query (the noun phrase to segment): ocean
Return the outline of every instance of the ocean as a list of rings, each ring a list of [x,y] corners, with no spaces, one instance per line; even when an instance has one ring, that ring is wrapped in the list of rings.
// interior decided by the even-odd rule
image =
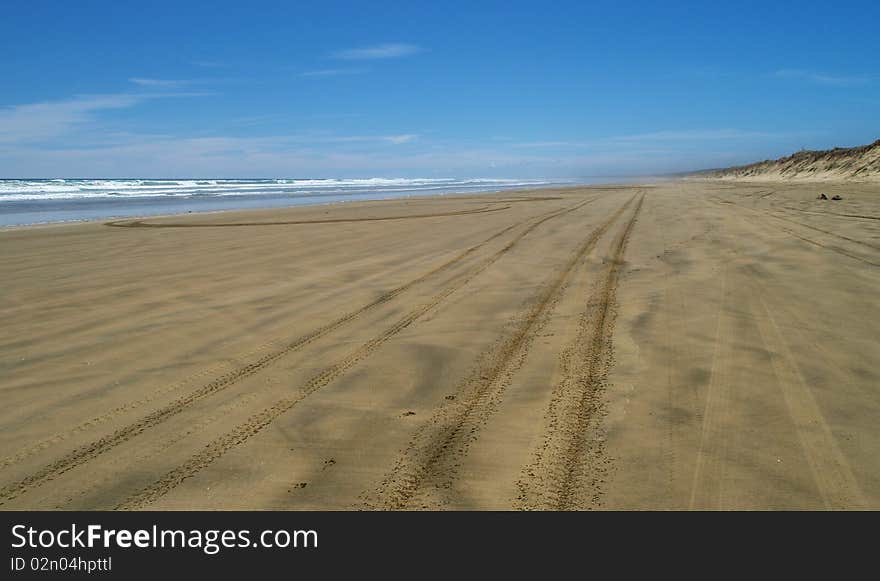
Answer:
[[[570,180],[469,179],[402,179],[369,178],[365,179],[8,179],[0,180],[0,226],[88,220],[110,218],[254,208],[261,208],[408,197],[426,195],[482,192],[576,184],[581,182]]]

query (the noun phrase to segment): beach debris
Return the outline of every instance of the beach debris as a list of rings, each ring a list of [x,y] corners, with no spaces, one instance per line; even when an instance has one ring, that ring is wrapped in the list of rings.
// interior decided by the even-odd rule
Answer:
[[[410,416],[415,415],[417,414],[413,411],[409,410],[402,414],[402,416]]]
[[[842,197],[839,195],[836,195],[832,196],[831,200],[842,200]]]
[[[817,198],[819,200],[828,200],[828,198],[826,194],[821,192]]]

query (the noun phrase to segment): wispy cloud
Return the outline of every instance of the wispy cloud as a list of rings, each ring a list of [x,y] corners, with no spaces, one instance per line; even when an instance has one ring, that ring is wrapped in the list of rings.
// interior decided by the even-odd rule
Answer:
[[[344,68],[342,69],[323,69],[303,72],[298,76],[305,77],[328,77],[341,76],[356,75],[366,73],[370,69],[362,68]]]
[[[94,121],[100,112],[109,110],[129,108],[150,99],[170,97],[187,97],[205,95],[201,93],[152,93],[150,94],[115,94],[78,96],[67,100],[16,105],[0,109],[0,143],[9,144],[47,141],[57,138],[73,131],[82,126]]]
[[[539,149],[546,148],[556,148],[563,147],[567,148],[576,147],[582,147],[590,145],[589,143],[566,141],[529,141],[525,142],[520,142],[511,144],[512,147],[521,148],[535,148]]]
[[[311,135],[297,136],[292,136],[287,139],[292,141],[312,143],[336,144],[347,143],[388,143],[394,145],[398,145],[412,142],[419,138],[417,134],[394,134],[392,135],[359,135],[337,136],[315,136]]]
[[[0,174],[41,176],[73,175],[84,172],[109,177],[131,175],[133,170],[144,177],[201,175],[218,177],[247,176],[279,177],[306,174],[318,177],[334,177],[362,175],[424,176],[439,173],[447,175],[476,176],[498,175],[502,177],[562,175],[624,175],[635,172],[646,173],[679,169],[680,156],[662,151],[604,151],[588,155],[556,154],[551,155],[519,154],[493,148],[463,148],[458,145],[401,151],[393,149],[319,147],[306,136],[245,138],[224,136],[200,137],[146,136],[141,135],[109,145],[103,143],[94,147],[53,148],[49,149],[17,147],[0,156]],[[387,140],[397,136],[348,136],[334,139]]]
[[[656,147],[665,143],[672,144],[678,147],[684,144],[692,144],[697,143],[765,140],[786,137],[791,135],[778,133],[741,130],[739,129],[724,128],[720,129],[668,130],[647,133],[615,136],[586,140],[575,141],[571,140],[545,140],[523,141],[511,143],[510,147],[525,149],[565,149],[569,150],[582,149],[605,149],[621,147],[631,148],[645,146]]]
[[[873,78],[869,75],[840,75],[797,69],[783,69],[774,72],[772,75],[778,78],[793,79],[829,86],[845,87],[868,84]]]
[[[141,97],[134,95],[98,95],[79,97],[65,101],[53,102],[44,102],[12,106],[0,110],[0,143],[11,143],[41,141],[57,137],[71,130],[76,126],[92,120],[94,114],[103,110],[120,109],[130,107],[141,101]]]
[[[195,82],[191,80],[173,80],[137,77],[129,78],[129,82],[143,87],[158,88],[177,88],[193,84]]]
[[[420,47],[412,44],[396,43],[388,43],[374,46],[343,50],[333,53],[332,57],[347,60],[368,60],[387,59],[404,57],[413,55],[425,51]]]
[[[660,141],[717,141],[763,139],[782,137],[784,135],[776,133],[724,128],[722,129],[676,130],[655,132],[631,135],[618,136],[610,138],[612,142]]]
[[[401,135],[384,136],[384,139],[388,142],[395,145],[400,144],[408,143],[416,140],[418,136],[413,134],[405,134]]]
[[[318,172],[329,177],[342,175],[346,172],[364,175],[373,172],[390,171],[399,165],[429,160],[412,151],[404,152],[378,147],[384,144],[391,148],[416,139],[415,134],[387,135],[288,135],[257,137],[211,136],[183,136],[115,133],[102,133],[99,139],[73,145],[46,148],[39,145],[17,144],[6,149],[0,141],[0,175],[78,175],[83,172],[111,177],[135,173],[145,176],[191,175],[220,176],[248,175],[285,176]]]
[[[197,61],[189,61],[192,65],[205,68],[222,68],[228,66],[224,63],[219,61],[195,60]]]
[[[289,115],[279,114],[267,114],[265,115],[251,115],[229,118],[225,119],[225,124],[230,126],[249,127],[273,123],[290,117]]]

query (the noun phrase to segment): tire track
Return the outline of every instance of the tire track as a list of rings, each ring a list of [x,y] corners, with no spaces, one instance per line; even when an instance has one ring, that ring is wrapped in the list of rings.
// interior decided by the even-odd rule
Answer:
[[[875,250],[880,250],[874,245],[840,235],[790,219],[773,215],[768,212],[763,212],[749,208],[730,201],[724,201],[712,198],[715,203],[722,204],[732,205],[741,209],[748,210],[764,218],[770,218],[785,221],[805,227],[850,242],[865,246]],[[872,261],[863,257],[838,247],[822,243],[797,233],[791,229],[777,224],[775,227],[779,230],[810,244],[839,254],[873,266],[880,266],[880,263]]]
[[[782,216],[778,210],[767,209],[766,213],[777,219],[801,226],[825,234],[856,244],[870,248],[874,250],[880,250],[880,246],[875,245],[870,243],[833,232],[808,224],[790,218],[786,216]],[[819,215],[832,215],[843,216],[842,214],[814,212],[810,212],[786,206],[782,206],[790,210]]]
[[[846,383],[857,386],[865,400],[878,401],[879,394],[859,382],[852,369],[846,368],[839,363],[834,354],[823,341],[817,340],[816,336],[824,336],[824,332],[820,330],[813,318],[805,318],[786,303],[777,301],[771,305],[773,313],[783,313],[787,318],[797,323],[788,325],[786,336],[798,336],[802,342],[808,344],[812,356],[820,358],[827,368],[835,371],[838,375],[847,377]],[[759,276],[754,270],[749,269],[749,279],[753,288],[753,292],[758,293],[762,297],[769,297],[771,293],[766,284],[761,282]]]
[[[781,226],[777,226],[780,230],[787,233],[792,236],[810,244],[839,254],[873,266],[880,266],[880,263],[874,262],[840,248],[822,243],[807,237],[801,235],[788,228]]]
[[[769,370],[774,380],[769,384],[778,388],[791,423],[792,430],[821,501],[826,509],[865,509],[868,504],[850,465],[821,409],[809,381],[805,377],[791,347],[793,335],[800,335],[814,350],[807,353],[813,357],[823,357],[827,365],[842,375],[849,373],[836,365],[822,343],[806,336],[800,326],[816,329],[811,322],[805,320],[784,301],[777,304],[768,304],[770,287],[761,281],[760,270],[754,265],[747,264],[737,271],[746,274],[745,285],[740,282],[735,285],[744,295],[736,304],[747,306],[747,320],[753,323],[760,349],[767,354]],[[702,486],[697,485],[698,470],[695,475],[691,507],[722,508],[724,478],[703,478]],[[715,436],[716,446],[741,436],[738,430],[726,436],[719,434]],[[777,321],[779,312],[799,322],[785,329]],[[721,465],[723,474],[723,453],[716,453],[714,461],[708,458],[704,463]],[[711,483],[719,490],[717,504],[709,493]],[[742,366],[733,365],[730,380]],[[727,381],[731,385],[737,385],[736,381]],[[703,456],[702,444],[699,456]],[[702,494],[697,498],[698,489]]]
[[[536,201],[540,201],[559,200],[564,198],[560,196],[543,196],[539,197],[516,197],[507,199],[503,199],[491,200],[492,203],[518,203]]]
[[[880,220],[880,216],[867,215],[832,212],[822,212],[802,209],[786,205],[782,205],[781,208],[799,212],[824,216],[835,216],[871,220]]]
[[[141,220],[133,220],[113,221],[104,223],[104,226],[124,228],[202,228],[292,225],[327,224],[361,222],[399,220],[468,215],[502,211],[511,208],[511,205],[498,207],[485,206],[477,209],[449,212],[367,218],[300,220],[261,222],[198,223],[189,222],[183,223],[178,222],[162,224],[148,223]]]
[[[598,424],[604,414],[603,394],[612,362],[612,339],[616,314],[616,292],[628,242],[644,201],[643,193],[626,225],[613,243],[612,255],[603,280],[597,286],[578,322],[578,331],[574,340],[561,354],[562,379],[554,389],[546,414],[543,440],[534,454],[532,462],[523,468],[517,487],[519,491],[515,504],[519,509],[562,510],[585,508],[598,505],[601,497],[601,483],[607,470],[604,465],[604,443]]]
[[[224,369],[231,367],[235,368],[232,363],[225,361],[204,369],[181,380],[164,386],[142,398],[119,405],[98,416],[88,419],[65,431],[56,433],[40,440],[21,450],[0,460],[0,469],[19,463],[32,456],[50,447],[115,418],[122,414],[135,410],[167,394],[178,390],[190,383]],[[263,351],[275,342],[270,342],[255,349],[247,354],[251,356]]]
[[[751,303],[760,303],[760,311],[754,316],[762,342],[771,354],[772,368],[802,449],[825,508],[831,510],[850,509],[865,510],[868,505],[848,462],[838,445],[835,437],[808,383],[804,378],[788,346],[783,333],[773,313],[763,298],[752,293]]]
[[[732,373],[731,366],[731,330],[730,315],[726,312],[728,300],[728,264],[722,266],[720,297],[716,326],[713,342],[714,346],[709,381],[706,391],[698,447],[695,459],[688,508],[692,510],[711,503],[708,492],[710,480],[717,480],[721,453],[712,454],[713,449],[724,442],[722,428],[717,425],[722,422],[726,406],[719,400],[726,399]]]
[[[429,300],[407,314],[379,335],[366,342],[345,357],[308,380],[296,393],[253,415],[247,420],[207,445],[204,449],[176,468],[170,471],[154,483],[128,498],[116,507],[117,510],[131,510],[140,508],[157,500],[211,464],[232,449],[244,443],[267,427],[275,420],[309,395],[324,387],[366,358],[390,339],[414,323],[491,266],[519,243],[528,234],[547,221],[574,211],[593,201],[589,200],[569,208],[552,212],[535,221],[511,240],[508,244],[463,275]]]
[[[457,474],[458,463],[467,452],[478,431],[493,412],[511,379],[524,362],[534,336],[539,332],[562,295],[572,272],[610,226],[634,200],[635,195],[583,241],[563,268],[535,297],[532,305],[506,338],[484,356],[476,371],[457,387],[455,398],[438,408],[431,419],[419,430],[390,471],[376,489],[361,496],[368,509],[400,510],[411,504],[419,504],[421,508],[444,503],[436,494],[451,488]],[[419,495],[423,496],[420,503],[416,503]]]
[[[758,214],[764,216],[791,223],[849,242],[870,248],[874,250],[880,250],[879,246],[833,232],[780,215],[778,210],[767,208],[763,211],[745,206],[729,201],[724,201],[723,203],[734,205],[738,207]],[[812,212],[787,206],[781,207],[791,210],[820,215],[829,215],[847,216],[843,214]],[[857,217],[865,218],[865,216],[852,216]]]
[[[798,225],[825,234],[856,244],[870,248],[876,251],[880,250],[880,246],[879,246],[866,242],[819,228],[815,226],[807,224],[781,216],[773,216],[774,218]]]
[[[150,450],[146,455],[137,453],[137,462],[142,466],[154,458],[170,452],[180,442],[199,433],[214,423],[242,406],[247,405],[257,399],[259,394],[255,392],[245,392],[233,400],[211,408],[206,414],[200,414],[194,422],[188,423],[182,431],[172,434],[155,448]],[[82,489],[72,489],[67,492],[67,497],[62,501],[56,504],[55,508],[59,510],[84,510],[96,505],[100,506],[100,499],[106,498],[106,490],[118,486],[118,472],[105,472],[91,479],[86,487]],[[131,462],[131,458],[126,458],[122,460]]]
[[[457,264],[483,247],[519,226],[527,219],[504,228],[479,243],[468,248],[456,256],[402,285],[385,293],[373,301],[327,324],[288,342],[281,348],[266,354],[217,378],[140,419],[104,437],[78,448],[21,480],[0,489],[0,505],[41,484],[93,459],[177,414],[203,399],[229,387],[255,374],[281,358],[298,350],[394,298],[412,287]],[[165,389],[159,395],[142,399],[137,402],[117,407],[102,415],[91,419],[62,434],[56,434],[12,456],[3,459],[2,467],[19,462],[45,449],[51,445],[67,439],[93,426],[110,420],[120,414],[145,404],[163,394]],[[562,210],[555,210],[541,215],[500,252],[503,253],[539,225],[552,218],[575,210],[595,200],[594,198]],[[492,257],[501,257],[498,252]]]

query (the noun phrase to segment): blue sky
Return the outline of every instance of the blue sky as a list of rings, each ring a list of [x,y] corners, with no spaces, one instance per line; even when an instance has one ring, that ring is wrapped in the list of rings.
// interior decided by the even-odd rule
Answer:
[[[876,2],[411,2],[104,2],[5,2],[0,52],[0,177],[574,177],[660,173],[726,165],[782,155],[798,149],[856,145],[880,139],[880,5]]]

